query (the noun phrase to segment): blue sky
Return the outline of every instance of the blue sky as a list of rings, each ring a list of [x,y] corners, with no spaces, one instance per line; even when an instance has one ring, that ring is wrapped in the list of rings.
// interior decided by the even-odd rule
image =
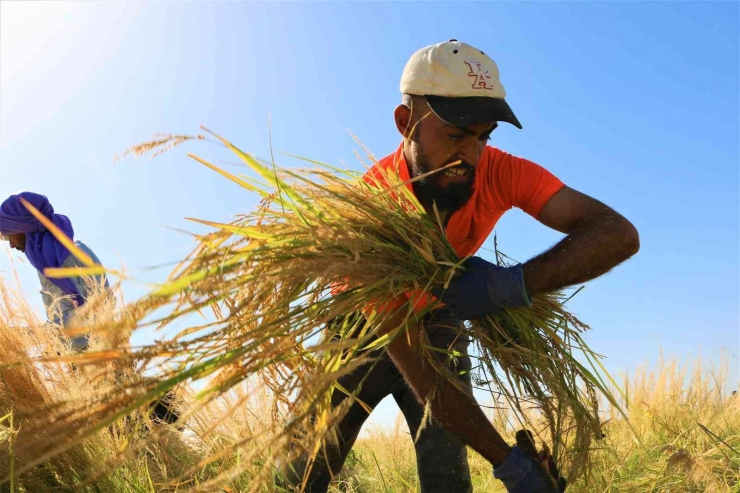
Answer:
[[[255,155],[269,156],[268,121],[270,117],[274,149],[359,169],[349,129],[379,157],[392,152],[400,142],[391,114],[400,97],[398,80],[409,55],[423,46],[454,38],[477,46],[497,60],[509,102],[525,129],[504,125],[495,131],[491,144],[545,166],[572,187],[600,199],[628,217],[640,230],[642,247],[637,257],[593,282],[571,302],[571,310],[593,328],[586,339],[612,372],[633,371],[641,363],[658,361],[660,347],[667,357],[717,359],[723,351],[730,356],[734,382],[738,382],[740,273],[739,259],[739,6],[733,2],[317,3],[164,2],[160,3],[66,2],[3,2],[0,6],[0,197],[24,188],[46,194],[59,212],[71,217],[79,239],[87,243],[107,265],[126,268],[139,279],[163,280],[168,270],[143,270],[182,258],[193,245],[188,237],[169,228],[198,229],[183,217],[223,220],[253,207],[255,198],[184,155],[189,151],[220,164],[233,159],[215,146],[192,144],[154,159],[112,161],[113,155],[160,132],[194,133],[202,123]],[[501,250],[524,261],[562,238],[516,209],[505,215],[496,229]],[[17,262],[23,287],[39,311],[38,282],[29,264]],[[373,419],[385,422],[393,418],[393,406],[386,401]],[[129,300],[143,293],[142,286],[126,285]],[[7,255],[0,255],[0,272],[9,273]],[[278,154],[278,162],[291,165],[293,161]]]

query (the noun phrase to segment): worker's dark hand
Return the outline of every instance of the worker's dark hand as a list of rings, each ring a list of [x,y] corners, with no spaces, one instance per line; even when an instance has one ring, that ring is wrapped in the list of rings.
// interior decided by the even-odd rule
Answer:
[[[435,288],[431,292],[446,306],[442,309],[452,318],[467,320],[472,320],[482,316],[495,313],[506,307],[531,306],[531,301],[524,286],[522,265],[518,264],[510,267],[500,267],[479,257],[472,257],[464,262],[465,271],[451,280],[447,289]]]
[[[531,432],[522,429],[516,434],[517,443],[506,460],[493,471],[494,477],[501,480],[509,493],[563,493],[566,488],[566,479],[561,477],[552,457],[546,447],[539,453],[537,453]]]

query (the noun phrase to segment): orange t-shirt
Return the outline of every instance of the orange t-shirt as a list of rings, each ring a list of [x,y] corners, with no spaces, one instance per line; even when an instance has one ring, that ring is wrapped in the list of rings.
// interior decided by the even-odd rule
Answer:
[[[491,233],[498,221],[507,210],[517,207],[536,219],[542,208],[551,197],[564,186],[564,183],[547,170],[533,162],[507,153],[487,145],[476,167],[474,191],[469,200],[449,218],[446,228],[446,237],[458,255],[462,258],[475,254]],[[379,160],[362,178],[367,182],[374,182],[386,187],[379,168],[387,173],[396,172],[401,181],[406,183],[410,178],[410,172],[403,153],[403,142],[395,152]],[[419,297],[414,304],[417,311],[427,304],[431,297]],[[392,303],[396,307],[402,305],[406,300],[398,300],[398,304]],[[405,185],[413,191],[412,184]]]

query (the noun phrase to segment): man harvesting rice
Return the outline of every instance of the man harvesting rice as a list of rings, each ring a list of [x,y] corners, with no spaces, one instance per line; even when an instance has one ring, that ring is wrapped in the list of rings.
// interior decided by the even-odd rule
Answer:
[[[85,267],[29,210],[21,201],[26,201],[45,216],[97,264],[102,264],[92,250],[80,241],[74,239],[74,230],[68,216],[55,213],[53,208],[46,196],[31,192],[21,192],[8,197],[0,206],[0,233],[10,244],[11,248],[24,252],[31,265],[37,270],[41,286],[42,299],[45,305],[49,322],[57,326],[69,327],[78,309],[83,306],[94,292],[102,289],[109,290],[109,283],[104,273],[92,276],[64,278],[49,278],[44,275],[44,269]],[[70,342],[73,349],[77,351],[87,350],[89,335],[73,336]]]
[[[511,307],[529,307],[531,297],[595,279],[635,254],[639,248],[638,232],[628,220],[602,203],[569,187],[540,165],[486,145],[499,121],[523,128],[506,101],[496,63],[482,51],[455,39],[418,50],[408,61],[401,79],[402,103],[395,108],[394,119],[403,140],[396,151],[380,160],[364,177],[367,181],[384,185],[383,173],[392,172],[405,182],[446,166],[446,170],[423,177],[408,185],[431,218],[439,218],[448,240],[462,259],[476,254],[504,212],[516,206],[540,222],[567,236],[550,249],[524,263],[502,268],[479,257],[468,258],[465,273],[453,279],[445,291],[435,293],[444,306],[421,327],[411,325],[407,336],[395,338],[387,347],[387,355],[377,350],[380,360],[339,379],[338,383],[361,401],[366,407],[355,403],[338,426],[338,444],[327,444],[326,459],[323,453],[310,468],[307,491],[326,491],[332,476],[339,472],[368,415],[367,407],[372,409],[385,397],[392,394],[406,419],[415,445],[422,492],[466,492],[472,489],[465,445],[477,451],[493,465],[493,474],[512,492],[555,492],[554,478],[548,478],[526,433],[519,433],[515,447],[507,444],[474,401],[469,372],[471,365],[469,357],[457,358],[451,367],[460,377],[466,392],[447,380],[440,382],[436,370],[426,363],[421,350],[422,331],[434,348],[453,348],[465,355],[468,342],[444,325],[457,325]],[[292,466],[297,482],[306,469],[306,459],[298,459]],[[429,400],[433,421],[423,424],[425,401]],[[338,405],[347,395],[336,390],[332,405]],[[389,320],[388,327],[397,327],[400,319]],[[550,463],[550,474],[559,476]]]

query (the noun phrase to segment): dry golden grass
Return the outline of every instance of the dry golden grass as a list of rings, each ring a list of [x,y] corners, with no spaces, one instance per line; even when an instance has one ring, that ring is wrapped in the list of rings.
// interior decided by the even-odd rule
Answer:
[[[245,381],[207,404],[195,402],[195,390],[184,385],[178,387],[181,408],[190,410],[190,414],[183,417],[182,426],[167,426],[153,421],[144,406],[91,433],[77,444],[56,453],[51,452],[73,436],[56,433],[56,428],[37,426],[56,413],[64,415],[67,403],[86,403],[91,407],[99,406],[100,389],[126,385],[127,381],[135,378],[133,367],[123,371],[104,358],[75,356],[57,328],[49,325],[35,313],[21,294],[21,289],[0,276],[0,482],[0,491],[47,492],[55,489],[106,492],[211,490],[207,481],[217,477],[235,491],[245,490],[255,472],[253,463],[240,464],[241,458],[249,455],[249,447],[239,446],[247,438],[255,447],[260,445],[259,437],[271,419],[266,388]],[[113,304],[106,296],[94,297],[80,314],[80,327],[93,322],[99,323],[113,318]],[[128,345],[127,337],[119,333],[99,331],[91,335],[90,353],[100,355],[112,348],[120,351]],[[224,470],[239,471],[233,478],[223,478]]]

